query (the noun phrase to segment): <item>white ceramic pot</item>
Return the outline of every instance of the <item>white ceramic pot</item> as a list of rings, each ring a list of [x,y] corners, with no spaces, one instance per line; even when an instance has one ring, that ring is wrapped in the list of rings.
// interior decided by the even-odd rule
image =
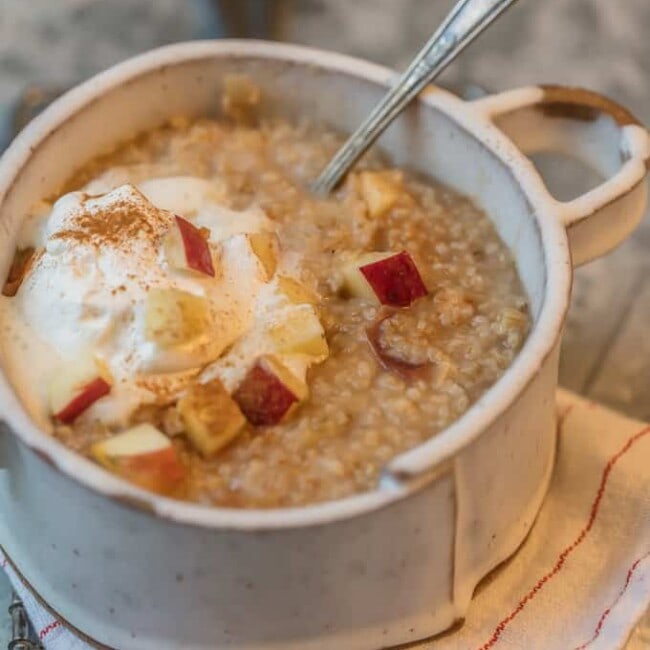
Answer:
[[[5,421],[0,470],[0,540],[21,574],[60,617],[98,643],[119,649],[314,648],[371,649],[428,637],[463,617],[475,587],[484,575],[514,552],[528,533],[543,499],[553,465],[555,446],[554,394],[557,378],[558,348],[570,294],[572,265],[601,254],[621,241],[640,220],[646,203],[645,173],[650,150],[648,133],[623,109],[596,94],[571,89],[530,87],[468,103],[439,89],[431,89],[396,122],[381,140],[396,162],[421,170],[474,198],[486,210],[515,256],[534,319],[533,331],[512,367],[460,420],[433,439],[391,461],[377,490],[323,505],[266,511],[240,511],[179,502],[139,490],[61,446],[34,426],[6,377],[0,377],[0,408]],[[22,213],[33,200],[52,193],[75,169],[109,147],[176,114],[204,115],[218,109],[222,78],[226,72],[246,72],[263,87],[267,112],[288,116],[308,115],[348,132],[356,126],[390,84],[392,71],[344,56],[297,47],[259,42],[223,41],[174,45],[142,55],[95,77],[56,101],[18,137],[0,163],[0,274],[8,270]],[[607,180],[593,191],[566,204],[552,199],[524,153],[542,148],[572,154],[595,166]]]

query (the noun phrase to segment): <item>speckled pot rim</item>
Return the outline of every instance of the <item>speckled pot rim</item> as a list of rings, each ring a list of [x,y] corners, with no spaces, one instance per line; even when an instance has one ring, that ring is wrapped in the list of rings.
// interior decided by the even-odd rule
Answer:
[[[488,149],[507,168],[530,202],[541,237],[546,269],[545,297],[537,322],[520,353],[506,372],[458,421],[426,442],[393,459],[386,468],[393,478],[407,471],[432,470],[421,479],[411,482],[383,481],[376,490],[335,501],[300,507],[263,510],[248,510],[207,506],[162,497],[138,488],[112,475],[84,457],[68,449],[36,426],[29,417],[4,375],[0,376],[0,406],[5,420],[17,437],[44,460],[79,484],[107,497],[180,524],[214,528],[258,531],[320,525],[365,514],[404,498],[436,478],[438,467],[469,444],[512,405],[535,376],[555,347],[561,332],[569,302],[572,270],[567,234],[562,222],[561,205],[550,196],[533,165],[490,120],[486,112],[442,90],[423,94],[419,101],[443,112]],[[0,161],[0,205],[4,201],[33,152],[55,131],[81,110],[111,89],[161,68],[208,58],[264,58],[294,62],[388,86],[395,73],[387,68],[348,56],[306,47],[257,41],[225,40],[182,43],[160,48],[135,57],[93,77],[62,96],[30,123],[14,141]],[[532,87],[519,92],[543,93],[542,88]]]

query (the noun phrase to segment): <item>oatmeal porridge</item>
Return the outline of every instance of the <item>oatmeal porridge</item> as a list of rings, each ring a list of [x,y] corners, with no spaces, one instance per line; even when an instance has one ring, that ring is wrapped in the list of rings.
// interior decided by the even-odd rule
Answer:
[[[445,429],[503,374],[521,347],[530,326],[527,301],[510,254],[485,214],[466,198],[437,183],[389,165],[380,154],[367,157],[332,196],[320,199],[306,189],[341,143],[341,136],[319,125],[256,120],[251,110],[258,98],[254,88],[238,84],[224,102],[226,119],[176,119],[92,162],[51,201],[41,201],[26,217],[4,291],[2,317],[8,347],[3,351],[19,392],[36,419],[64,444],[139,486],[172,496],[208,504],[243,508],[293,506],[334,499],[374,488],[385,462]]]

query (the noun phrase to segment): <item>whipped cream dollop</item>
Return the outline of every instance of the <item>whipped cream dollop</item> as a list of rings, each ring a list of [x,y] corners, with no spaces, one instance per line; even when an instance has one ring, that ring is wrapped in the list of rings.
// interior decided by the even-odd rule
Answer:
[[[212,181],[185,176],[139,179],[138,184],[124,183],[125,173],[113,173],[98,178],[80,191],[64,195],[52,205],[39,204],[26,219],[18,240],[19,248],[33,247],[36,251],[31,267],[15,297],[3,298],[3,328],[16,344],[5,347],[6,363],[25,402],[41,425],[50,427],[47,388],[63,368],[89,352],[108,369],[113,380],[111,392],[88,409],[84,416],[122,427],[139,405],[158,401],[176,393],[200,373],[220,377],[228,389],[232,391],[254,359],[274,347],[267,333],[284,311],[295,308],[277,290],[277,277],[298,277],[302,274],[299,256],[277,251],[277,269],[270,278],[262,260],[252,251],[248,234],[275,233],[275,225],[258,206],[239,212],[224,207],[221,189]],[[179,290],[206,300],[210,326],[203,334],[180,346],[162,345],[148,334],[147,296],[154,290]],[[213,276],[175,268],[165,255],[164,237],[176,224],[177,214],[200,230],[208,241],[215,268]],[[289,355],[285,363],[304,378],[309,359],[300,353]]]

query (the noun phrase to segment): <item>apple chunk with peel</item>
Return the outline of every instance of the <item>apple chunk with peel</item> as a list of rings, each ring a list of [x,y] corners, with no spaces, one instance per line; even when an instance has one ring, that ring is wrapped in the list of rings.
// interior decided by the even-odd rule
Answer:
[[[412,302],[428,293],[416,266],[408,252],[404,251],[398,253],[390,252],[376,252],[363,254],[353,262],[343,268],[344,287],[351,295],[364,298],[385,305],[400,307],[409,306]]]
[[[171,494],[179,487],[185,477],[185,469],[171,441],[153,425],[145,423],[136,426],[112,437],[92,445],[90,452],[93,458],[108,470],[143,488],[164,494]]]
[[[209,331],[211,320],[209,306],[207,300],[202,297],[180,290],[172,288],[159,289],[154,287],[147,294],[145,309],[145,337],[163,348],[170,348],[188,343],[205,335]]]
[[[111,389],[112,379],[105,365],[94,358],[90,353],[80,357],[75,361],[66,365],[56,373],[49,387],[49,395],[50,409],[54,418],[64,424],[70,424],[98,400],[108,394]]]
[[[268,355],[257,360],[234,393],[233,398],[237,403],[249,422],[254,425],[274,425],[281,421],[295,404],[306,398],[308,390],[306,384],[298,378],[275,357]]]
[[[313,305],[304,304],[295,307],[282,314],[282,319],[270,327],[270,335],[274,342],[274,350],[281,354],[289,354],[298,353],[310,355],[316,357],[325,357],[329,354],[329,350],[324,331]]]
[[[179,269],[193,271],[209,276],[214,277],[215,273],[210,246],[208,240],[203,231],[185,219],[179,216],[175,216],[175,223],[165,238],[164,243],[165,256],[172,267]]]
[[[185,428],[185,432],[192,445],[206,458],[212,457],[233,439],[245,425],[246,421],[237,404],[231,397],[219,379],[214,379],[204,384],[197,383],[190,386],[187,392],[178,402],[177,407]]]
[[[366,299],[373,302],[377,302],[378,298],[372,287],[368,282],[360,269],[366,265],[387,259],[396,254],[392,252],[369,252],[360,255],[355,259],[344,266],[342,270],[343,278],[343,288],[349,295]]]

